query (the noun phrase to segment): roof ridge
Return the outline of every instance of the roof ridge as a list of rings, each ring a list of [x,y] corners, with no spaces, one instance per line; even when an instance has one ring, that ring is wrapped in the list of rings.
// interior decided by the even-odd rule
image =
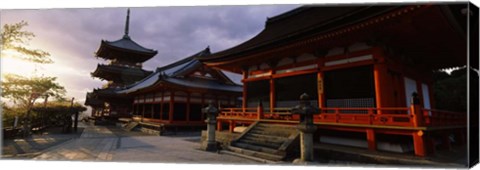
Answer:
[[[174,62],[162,67],[157,67],[156,71],[166,70],[167,69],[183,64],[192,60],[193,59],[197,59],[196,57],[204,56],[205,55],[204,53],[206,53],[206,55],[208,55],[210,54],[210,50],[208,46],[207,48],[190,56],[175,62]]]

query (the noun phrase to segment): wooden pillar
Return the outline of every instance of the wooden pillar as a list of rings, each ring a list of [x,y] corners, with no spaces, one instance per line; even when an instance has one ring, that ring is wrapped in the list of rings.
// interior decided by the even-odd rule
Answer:
[[[189,122],[190,120],[190,111],[191,113],[190,108],[190,97],[191,97],[190,93],[187,92],[187,101],[186,106],[187,104],[186,108],[187,106],[186,111],[186,121]]]
[[[414,151],[416,156],[422,156],[422,157],[426,156],[427,153],[426,152],[425,138],[423,132],[424,131],[416,131],[418,132],[413,132],[412,134],[414,146]]]
[[[368,144],[368,149],[374,151],[377,149],[377,145],[375,131],[373,129],[369,128],[370,129],[366,129],[367,140]]]
[[[274,110],[275,106],[275,86],[274,82],[275,83],[273,78],[272,77],[269,79],[270,89],[270,112],[271,114]],[[273,75],[273,70],[272,73]]]
[[[259,103],[257,107],[257,119],[260,120],[264,118],[264,116],[263,105],[261,101],[259,101]]]
[[[325,102],[324,87],[324,83],[323,81],[324,75],[323,71],[319,71],[317,74],[317,83],[318,99],[318,104],[319,108],[324,108],[325,106]]]
[[[169,122],[170,124],[173,120],[174,108],[174,98],[175,92],[173,91],[170,92],[169,111]]]
[[[247,108],[247,101],[248,103],[247,98],[247,83],[249,83],[245,81],[248,77],[248,70],[244,70],[243,73],[242,82],[243,80],[243,85],[242,102],[242,108],[243,112],[245,112],[245,108]]]
[[[164,91],[162,91],[161,94],[160,110],[160,120],[163,120],[163,116],[164,102]]]
[[[374,50],[373,57],[377,62],[373,65],[374,81],[375,90],[376,106],[378,108],[387,107],[389,104],[389,100],[393,99],[393,92],[389,91],[387,67],[384,57],[383,52],[379,48]],[[381,114],[381,110],[376,113]]]
[[[222,121],[218,120],[217,121],[217,131],[222,131],[223,130],[222,125]]]
[[[419,80],[414,80],[416,81],[417,93],[420,100],[420,104],[422,107],[423,109],[424,103],[424,99],[423,95],[422,82]]]
[[[229,122],[229,132],[232,133],[233,133],[235,126],[235,121],[231,120]]]
[[[414,101],[411,101],[410,111],[413,116],[413,123],[414,127],[418,127],[423,126],[425,125],[424,116],[422,111],[422,107],[421,106],[418,98],[416,99],[411,99]]]

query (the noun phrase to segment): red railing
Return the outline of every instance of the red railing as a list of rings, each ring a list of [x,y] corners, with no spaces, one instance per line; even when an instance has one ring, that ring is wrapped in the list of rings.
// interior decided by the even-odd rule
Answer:
[[[467,121],[466,114],[464,113],[445,111],[441,110],[429,109],[422,109],[422,112],[425,119],[425,124],[428,126],[447,126],[462,125],[466,125]]]
[[[335,123],[350,124],[373,125],[409,127],[413,127],[426,126],[430,127],[435,126],[460,125],[466,125],[466,116],[464,113],[460,113],[436,110],[428,109],[420,109],[421,113],[415,114],[415,109],[412,107],[392,107],[390,108],[322,108],[319,114],[314,115],[314,123]],[[261,109],[255,108],[223,108],[218,118],[220,120],[250,119],[252,122],[260,119],[283,120],[288,120],[299,121],[299,115],[292,115],[289,108],[275,108],[272,112],[266,113],[262,113]]]

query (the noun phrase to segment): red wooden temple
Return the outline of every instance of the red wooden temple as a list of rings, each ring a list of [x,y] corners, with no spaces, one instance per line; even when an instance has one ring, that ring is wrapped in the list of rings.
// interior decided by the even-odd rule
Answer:
[[[416,155],[425,156],[434,152],[438,143],[445,148],[450,148],[453,142],[461,144],[465,143],[466,127],[466,114],[446,111],[436,110],[432,92],[433,79],[432,74],[433,70],[466,66],[467,39],[466,34],[466,15],[462,11],[468,8],[466,4],[437,5],[433,4],[412,5],[338,6],[304,6],[268,19],[264,29],[258,35],[239,45],[200,59],[206,66],[243,74],[243,101],[241,107],[231,108],[222,108],[218,120],[218,130],[222,131],[226,124],[232,133],[236,126],[250,125],[257,121],[276,124],[298,124],[298,117],[290,115],[289,109],[297,104],[300,94],[305,93],[310,94],[312,103],[321,109],[321,114],[314,116],[314,123],[318,126],[317,135],[320,142],[333,143],[367,147],[371,150],[383,149],[386,143],[399,143],[403,146],[410,146]],[[411,104],[411,95],[416,92],[420,99],[419,104]]]
[[[236,84],[220,71],[209,68],[202,64],[198,59],[210,55],[210,49],[207,48],[191,56],[165,66],[157,68],[155,72],[142,80],[116,91],[118,95],[134,97],[133,106],[133,119],[145,126],[156,127],[185,127],[204,126],[205,115],[200,111],[211,101],[222,107],[231,107],[240,106],[240,100],[237,99],[241,96],[242,86]]]
[[[99,64],[94,72],[91,73],[92,77],[96,77],[109,82],[102,87],[95,89],[91,92],[87,93],[85,104],[92,107],[92,116],[97,117],[103,117],[111,119],[116,119],[120,117],[130,117],[132,99],[130,97],[119,95],[115,93],[118,89],[130,84],[134,83],[150,75],[153,72],[142,69],[142,63],[150,59],[157,54],[157,51],[143,47],[131,39],[129,35],[129,9],[128,11],[125,28],[125,34],[121,39],[114,41],[108,41],[102,40],[99,48],[95,54],[98,57],[110,62],[107,64]]]

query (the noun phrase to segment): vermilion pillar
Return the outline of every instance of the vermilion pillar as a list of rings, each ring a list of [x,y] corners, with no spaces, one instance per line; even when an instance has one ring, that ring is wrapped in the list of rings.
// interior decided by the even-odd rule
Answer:
[[[423,132],[424,131],[416,131],[418,132],[413,132],[412,134],[414,145],[414,149],[415,155],[420,156],[426,156],[426,151],[425,138]]]
[[[375,151],[377,148],[377,144],[375,135],[375,131],[372,129],[366,129],[367,139],[368,145],[368,149],[371,150]]]
[[[390,87],[388,83],[389,82],[388,77],[388,72],[387,65],[386,65],[383,53],[380,48],[376,48],[373,52],[373,57],[376,61],[376,62],[373,67],[374,77],[375,93],[376,103],[376,107],[379,108],[385,107],[389,106],[389,101],[393,99],[393,92],[389,89]],[[379,114],[382,111],[378,111]]]
[[[242,106],[243,112],[245,112],[245,108],[247,108],[247,83],[249,83],[245,81],[248,77],[248,70],[244,70],[243,73],[242,82],[243,80],[243,86],[242,101]]]
[[[273,112],[274,111],[275,103],[275,86],[274,82],[275,83],[273,78],[270,78],[269,82],[270,84],[270,105],[269,109],[270,107],[270,112]],[[273,72],[272,73],[273,75]]]
[[[324,89],[324,84],[323,79],[324,75],[323,71],[319,71],[317,74],[317,83],[318,99],[318,104],[319,108],[323,108],[325,107],[325,103],[324,100],[325,102]]]

